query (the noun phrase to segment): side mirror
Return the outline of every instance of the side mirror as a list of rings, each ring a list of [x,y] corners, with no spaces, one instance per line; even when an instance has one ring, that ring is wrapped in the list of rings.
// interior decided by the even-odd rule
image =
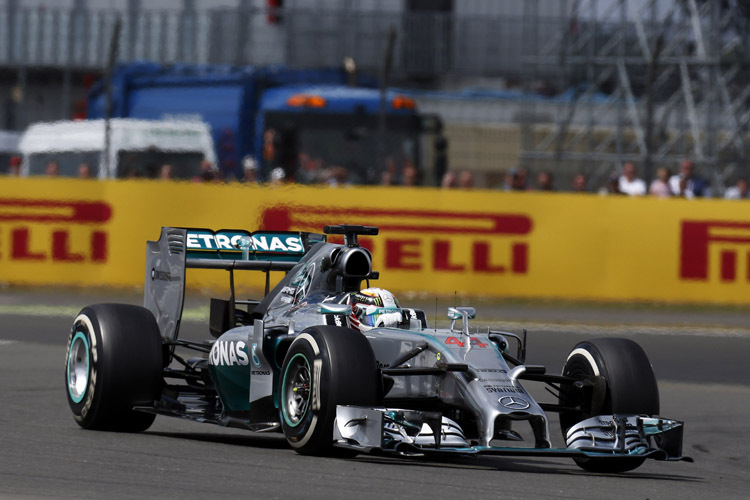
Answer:
[[[461,330],[463,334],[469,336],[469,319],[474,319],[476,315],[475,309],[472,307],[453,307],[447,309],[447,316],[451,321],[450,329],[454,331],[455,324],[457,320],[462,319],[462,326]]]
[[[468,319],[475,319],[476,315],[475,308],[471,307],[450,307],[447,311],[447,318],[453,321],[463,318],[465,313]]]

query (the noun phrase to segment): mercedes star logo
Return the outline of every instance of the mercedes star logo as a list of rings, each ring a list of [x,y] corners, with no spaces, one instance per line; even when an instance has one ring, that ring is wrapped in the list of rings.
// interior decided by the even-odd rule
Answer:
[[[529,402],[522,398],[513,396],[505,396],[500,398],[499,398],[498,402],[507,408],[514,410],[521,410],[528,409],[530,406]]]

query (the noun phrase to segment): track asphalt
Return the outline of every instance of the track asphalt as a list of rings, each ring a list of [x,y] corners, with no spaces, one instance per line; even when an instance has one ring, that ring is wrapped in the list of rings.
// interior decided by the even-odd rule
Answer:
[[[750,478],[750,419],[750,368],[746,360],[750,349],[750,314],[739,309],[525,303],[477,303],[478,322],[513,331],[529,329],[529,364],[546,364],[550,372],[559,372],[567,352],[579,341],[598,335],[621,335],[638,341],[648,353],[659,381],[663,416],[686,421],[684,452],[696,458],[696,464],[648,462],[634,472],[621,475],[600,475],[583,472],[568,459],[472,457],[441,461],[395,459],[361,456],[350,460],[304,457],[291,450],[280,435],[255,434],[160,416],[146,433],[130,434],[84,431],[75,424],[65,398],[63,382],[64,347],[72,318],[85,304],[100,302],[141,303],[139,294],[132,292],[2,289],[0,297],[0,498],[172,498],[186,499],[250,497],[265,499],[376,499],[389,498],[438,499],[448,498],[495,499],[745,499]],[[188,296],[183,333],[187,338],[207,338],[207,297]],[[554,415],[550,424],[554,445],[562,445]],[[546,399],[544,390],[527,386],[537,399]],[[430,318],[430,301],[420,301]]]

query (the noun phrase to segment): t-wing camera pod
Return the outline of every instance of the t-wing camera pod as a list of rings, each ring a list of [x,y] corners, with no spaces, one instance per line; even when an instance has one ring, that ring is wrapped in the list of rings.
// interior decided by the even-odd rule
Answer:
[[[373,226],[351,225],[330,225],[328,226],[324,226],[323,230],[325,234],[341,234],[345,235],[345,243],[347,247],[355,247],[359,246],[358,241],[358,235],[377,235],[379,231],[378,227]]]

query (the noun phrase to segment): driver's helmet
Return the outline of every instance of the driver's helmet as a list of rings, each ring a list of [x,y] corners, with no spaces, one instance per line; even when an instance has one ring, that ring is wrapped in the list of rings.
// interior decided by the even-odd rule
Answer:
[[[392,293],[384,289],[378,288],[368,288],[360,291],[352,293],[349,298],[349,303],[352,307],[352,313],[350,319],[351,328],[361,331],[367,331],[376,327],[394,327],[400,322],[402,317],[398,301]]]

